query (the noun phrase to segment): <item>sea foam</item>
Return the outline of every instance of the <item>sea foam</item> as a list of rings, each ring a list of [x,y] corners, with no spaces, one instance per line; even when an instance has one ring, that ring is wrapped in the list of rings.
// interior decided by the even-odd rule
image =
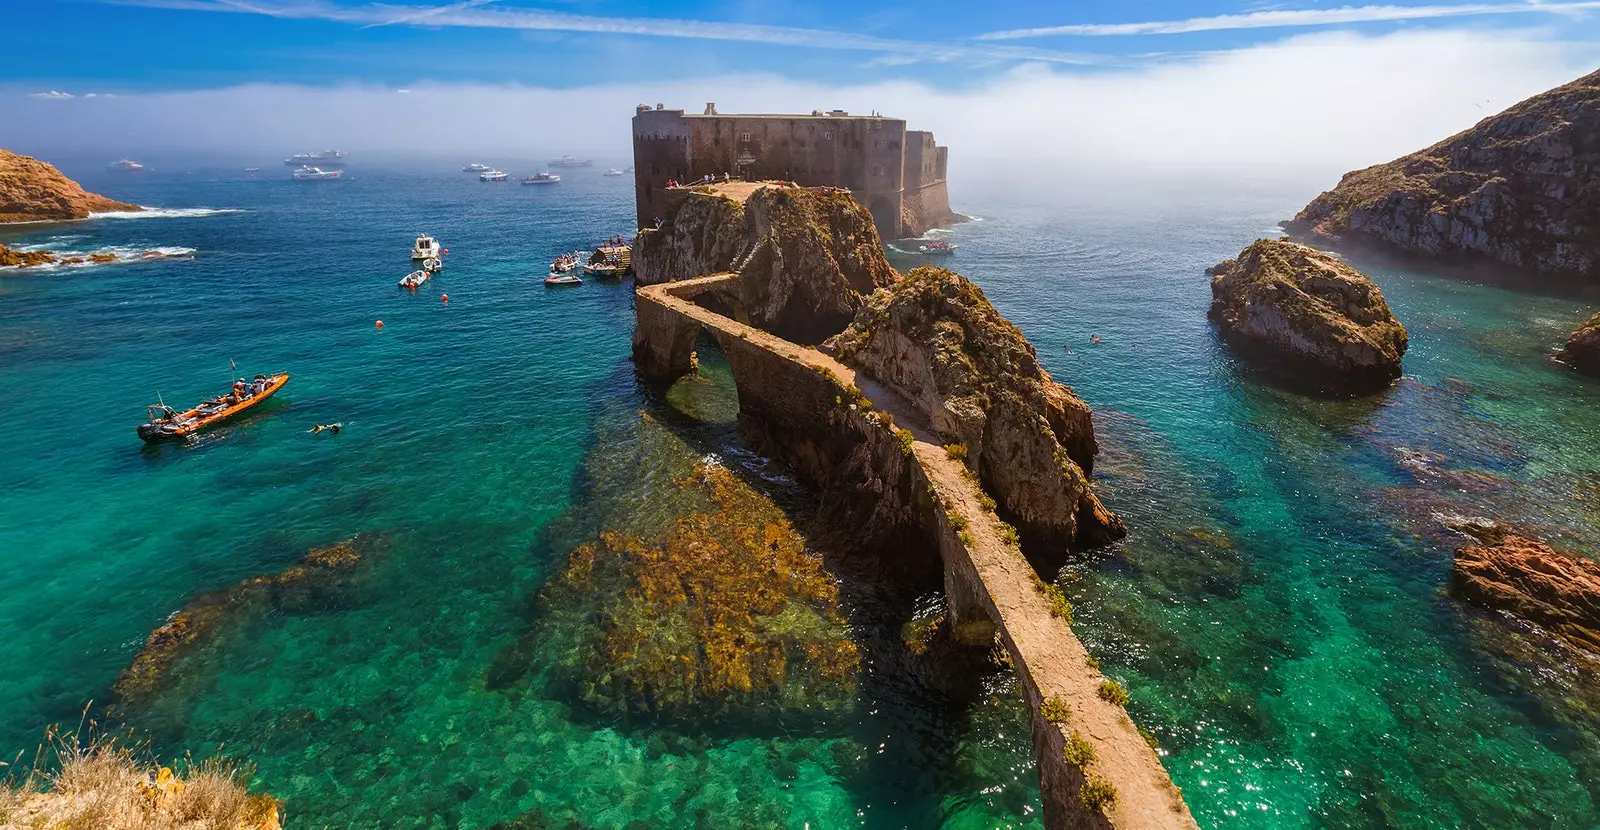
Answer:
[[[160,208],[147,206],[141,211],[114,211],[91,213],[89,219],[135,219],[158,218],[193,218],[247,212],[242,209],[225,208],[221,209],[205,208]]]

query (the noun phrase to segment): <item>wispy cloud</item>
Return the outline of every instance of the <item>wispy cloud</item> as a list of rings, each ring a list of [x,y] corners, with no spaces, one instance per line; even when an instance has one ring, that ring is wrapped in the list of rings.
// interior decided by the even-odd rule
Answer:
[[[1269,10],[1176,20],[1107,24],[1076,24],[998,31],[979,35],[977,40],[992,41],[1057,36],[1120,36],[1174,34],[1246,29],[1311,27],[1359,23],[1387,22],[1443,18],[1519,14],[1574,14],[1600,8],[1600,2],[1519,2],[1418,6],[1376,5],[1327,9]]]
[[[70,93],[54,90],[49,90],[51,91],[31,93],[27,96],[31,98],[45,100],[69,100],[78,97]]]
[[[258,14],[281,19],[309,19],[342,22],[360,26],[396,25],[554,31],[726,41],[913,56],[925,60],[1025,61],[1064,64],[1090,64],[1103,62],[1104,56],[995,44],[903,40],[856,33],[782,26],[661,18],[607,17],[523,8],[482,8],[489,0],[472,0],[445,6],[421,6],[378,3],[357,6],[319,0],[271,0],[249,4],[240,0],[105,0],[119,5],[199,11]]]

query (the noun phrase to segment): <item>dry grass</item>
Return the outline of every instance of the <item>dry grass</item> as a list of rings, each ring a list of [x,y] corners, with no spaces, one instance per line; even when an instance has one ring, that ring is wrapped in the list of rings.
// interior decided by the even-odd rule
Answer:
[[[0,830],[251,830],[276,830],[280,827],[279,802],[267,796],[249,794],[245,785],[250,769],[228,761],[193,762],[187,759],[175,770],[162,766],[140,745],[125,744],[112,737],[96,736],[81,741],[81,731],[69,734],[50,732],[32,767],[13,773],[0,784]]]

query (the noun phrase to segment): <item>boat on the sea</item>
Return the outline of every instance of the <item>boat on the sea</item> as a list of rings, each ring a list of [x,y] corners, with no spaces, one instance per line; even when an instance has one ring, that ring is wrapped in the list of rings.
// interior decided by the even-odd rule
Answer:
[[[425,269],[420,269],[412,272],[401,278],[397,283],[401,288],[414,289],[430,279],[432,272]]]
[[[604,279],[609,278],[617,278],[621,276],[623,272],[622,268],[617,264],[609,262],[593,264],[585,265],[583,270],[586,275]]]
[[[508,174],[504,172],[496,170],[491,170],[480,173],[479,178],[480,182],[502,182],[507,180]]]
[[[248,167],[243,170],[247,173],[250,174],[260,173],[260,167]]]
[[[136,427],[138,436],[148,442],[186,438],[236,416],[256,406],[271,397],[285,385],[289,378],[288,373],[277,373],[270,375],[256,375],[254,383],[248,384],[236,381],[234,389],[229,392],[207,400],[195,407],[180,413],[163,403],[147,407],[147,422]]]
[[[479,163],[472,163],[462,167],[462,172],[479,173],[488,172],[492,170],[490,167]]]
[[[422,261],[421,269],[431,274],[435,274],[442,270],[442,260],[435,258],[430,258]]]
[[[550,274],[566,274],[571,273],[577,270],[579,266],[579,257],[575,254],[564,254],[559,256],[551,263],[550,270]]]
[[[126,172],[135,172],[145,170],[144,165],[132,160],[125,158],[108,164],[108,169],[115,171]]]
[[[443,250],[437,239],[425,234],[419,234],[416,238],[413,248],[410,253],[410,260],[419,261],[431,259],[441,259]]]
[[[532,176],[521,178],[521,184],[526,185],[537,185],[558,183],[561,179],[561,176],[552,174],[547,171],[541,171]]]
[[[610,168],[601,175],[608,177],[617,177],[625,175],[624,171],[614,168]]]
[[[324,168],[332,168],[343,167],[345,163],[346,153],[338,150],[325,150],[320,152],[295,154],[283,162],[287,166],[308,166],[313,165]]]
[[[553,273],[545,278],[544,282],[546,286],[555,287],[553,286],[582,285],[582,280],[574,274],[557,274]]]
[[[336,170],[322,170],[321,168],[305,165],[294,172],[293,177],[295,181],[326,181],[339,180],[342,176],[342,171]]]
[[[928,255],[950,255],[955,252],[957,245],[952,243],[937,241],[932,241],[919,246],[918,252]]]
[[[548,163],[550,167],[565,168],[589,167],[593,166],[593,161],[588,159],[579,159],[573,156],[567,155],[559,158],[550,160]]]

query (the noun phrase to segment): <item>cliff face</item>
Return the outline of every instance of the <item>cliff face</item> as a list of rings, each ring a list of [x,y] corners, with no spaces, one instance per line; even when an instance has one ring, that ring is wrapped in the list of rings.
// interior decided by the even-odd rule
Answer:
[[[1595,314],[1569,336],[1562,359],[1578,371],[1600,378],[1600,314]]]
[[[633,252],[638,282],[647,285],[730,271],[739,273],[738,316],[751,324],[798,343],[816,343],[846,327],[866,295],[897,279],[886,258],[871,214],[848,194],[812,189],[741,184],[687,193],[658,230],[641,233]]]
[[[1333,190],[1321,194],[1288,224],[1291,233],[1329,239],[1366,240],[1411,253],[1499,264],[1586,282],[1600,282],[1600,71],[1520,103],[1439,144],[1397,160],[1347,174]]]
[[[49,220],[85,219],[91,212],[130,211],[142,210],[140,206],[116,201],[87,191],[47,163],[0,149],[0,223]]]
[[[1234,259],[1217,265],[1212,282],[1213,302],[1209,314],[1224,338],[1248,359],[1300,385],[1331,394],[1358,394],[1380,390],[1399,377],[1408,339],[1405,329],[1395,318],[1375,283],[1331,254],[1288,242],[1259,239]]]
[[[1120,520],[1100,505],[1087,480],[1097,449],[1089,407],[1039,366],[1035,351],[1016,327],[1000,315],[976,286],[957,273],[923,266],[898,283],[871,296],[848,329],[824,345],[843,362],[862,371],[911,401],[949,443],[963,445],[966,460],[1002,511],[1025,535],[1083,547],[1122,537],[1125,531]]]

